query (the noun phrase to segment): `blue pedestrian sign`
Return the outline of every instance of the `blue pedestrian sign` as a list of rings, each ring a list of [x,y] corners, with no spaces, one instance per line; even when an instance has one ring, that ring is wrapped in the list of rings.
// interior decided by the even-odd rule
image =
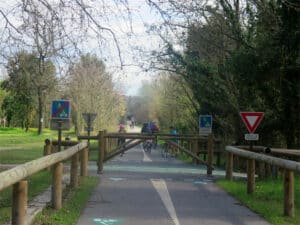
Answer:
[[[52,102],[51,119],[58,119],[56,120],[64,119],[69,119],[70,117],[70,110],[71,106],[70,105],[70,101],[66,100],[53,100]]]
[[[211,134],[212,132],[212,116],[210,115],[200,115],[199,120],[199,133],[202,134],[206,135],[207,134]]]

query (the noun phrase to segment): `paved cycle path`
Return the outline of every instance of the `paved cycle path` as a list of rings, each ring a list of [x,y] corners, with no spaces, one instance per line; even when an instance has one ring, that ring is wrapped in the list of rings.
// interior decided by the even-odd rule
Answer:
[[[105,164],[103,175],[96,175],[97,168],[95,164],[90,165],[89,171],[96,176],[99,176],[100,182],[93,192],[93,193],[76,225],[111,225],[115,224],[126,225],[271,225],[225,192],[214,183],[215,179],[220,177],[224,177],[224,171],[215,169],[211,177],[206,176],[206,168],[202,166],[198,166],[187,164],[173,158],[163,159],[159,150],[152,150],[151,154],[143,152],[141,145],[136,147],[126,152],[122,158],[118,156]]]

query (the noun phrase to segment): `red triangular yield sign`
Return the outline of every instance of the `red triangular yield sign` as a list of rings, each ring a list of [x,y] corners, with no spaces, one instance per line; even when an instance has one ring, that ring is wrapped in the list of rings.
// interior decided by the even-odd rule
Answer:
[[[262,119],[264,115],[264,113],[262,112],[240,112],[240,115],[247,128],[249,132],[250,133],[254,133],[254,132],[258,126]]]

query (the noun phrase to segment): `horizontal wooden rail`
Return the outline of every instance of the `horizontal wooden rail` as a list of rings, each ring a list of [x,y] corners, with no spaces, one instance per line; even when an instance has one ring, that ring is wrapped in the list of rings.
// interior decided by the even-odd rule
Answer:
[[[204,161],[196,155],[190,151],[179,145],[176,142],[170,141],[167,142],[173,146],[173,147],[177,148],[181,151],[187,154],[191,157],[197,160],[201,163],[209,167],[211,167],[211,169],[215,169],[205,161]]]
[[[107,134],[103,137],[108,138],[117,138],[121,137],[127,139],[143,139],[141,140],[150,139],[154,139],[157,138],[153,135],[142,135],[144,134],[136,135],[124,134],[125,133],[121,134],[122,133],[118,134],[113,134],[109,133]]]
[[[284,169],[284,180],[283,178],[284,186],[284,191],[283,214],[286,216],[293,217],[294,215],[294,171],[300,171],[300,163],[295,161],[280,158],[250,151],[244,150],[236,147],[230,146],[226,146],[225,150],[228,152],[227,162],[226,169],[226,178],[230,180],[232,179],[233,161],[233,156],[234,154],[247,159],[247,190],[248,194],[254,193],[255,183],[255,160],[269,164],[274,166],[278,166]],[[255,151],[260,150],[266,153],[266,149],[259,147],[254,147]],[[269,149],[267,152],[273,152],[277,149]],[[276,151],[283,152],[283,149],[278,149]],[[300,151],[300,150],[291,150],[292,152],[296,151]]]
[[[139,141],[132,142],[128,144],[125,143],[125,144],[118,147],[114,150],[113,151],[109,156],[108,154],[104,160],[104,162],[105,162],[118,155],[119,154],[120,154],[132,148],[141,143],[142,143],[142,140],[137,140]]]
[[[70,148],[66,151],[55,153],[26,163],[0,173],[0,191],[18,182],[35,173],[39,171],[71,157],[71,156],[87,147],[87,143],[81,143],[77,145]]]
[[[27,211],[27,192],[28,187],[26,178],[48,167],[52,166],[52,184],[51,201],[53,209],[60,209],[62,206],[62,178],[63,168],[62,161],[68,159],[72,158],[71,168],[70,173],[71,182],[70,183],[71,187],[77,187],[78,183],[78,168],[79,152],[82,151],[81,167],[87,166],[87,162],[84,162],[84,160],[88,160],[87,155],[87,143],[80,143],[75,146],[71,147],[65,151],[56,153],[39,158],[0,173],[0,191],[8,187],[13,186],[12,209],[12,225],[27,225],[27,221],[26,217]],[[81,175],[84,176],[86,175],[86,168],[81,168]],[[46,141],[45,150],[51,148],[49,141]],[[46,154],[50,153],[48,150]]]
[[[296,171],[300,171],[300,163],[290,160],[283,159],[275,157],[257,153],[255,152],[248,151],[231,146],[226,146],[225,150],[228,152],[230,152],[239,156],[247,158],[265,162],[271,165],[275,165],[283,168]]]
[[[148,134],[136,133],[119,133],[116,132],[112,133],[105,133],[104,136],[106,138],[113,138],[124,137],[128,139],[153,139],[158,137],[159,139],[166,140],[170,140],[175,138],[179,140],[192,140],[207,141],[207,137],[199,136],[200,135],[185,134],[187,135],[182,134],[174,135],[175,134],[161,133]],[[88,140],[86,139],[93,140],[98,140],[99,138],[99,136],[77,136],[78,140]],[[220,142],[220,140],[216,139],[214,139],[214,142]]]
[[[253,151],[258,152],[268,153],[269,154],[281,156],[293,156],[300,157],[300,150],[294,149],[289,149],[277,148],[273,148],[261,146],[253,146]],[[248,146],[234,146],[241,149],[244,149],[248,150],[251,148]]]
[[[77,136],[77,139],[80,140],[98,140],[99,138],[99,136]]]
[[[64,140],[62,142],[61,140],[61,145],[64,146],[73,146],[78,144],[79,142],[78,141]],[[58,145],[58,140],[52,140],[51,143],[53,145]]]

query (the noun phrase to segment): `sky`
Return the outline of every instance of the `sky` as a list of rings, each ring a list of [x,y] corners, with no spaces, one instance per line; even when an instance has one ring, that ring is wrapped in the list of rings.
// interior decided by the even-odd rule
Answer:
[[[125,66],[121,67],[120,59],[117,51],[116,44],[113,40],[112,36],[108,33],[104,34],[105,42],[101,43],[101,52],[99,55],[99,41],[95,39],[87,41],[88,42],[83,45],[86,50],[86,53],[95,53],[102,59],[105,61],[108,71],[112,74],[117,87],[122,90],[122,93],[128,95],[137,95],[143,81],[151,80],[155,75],[154,73],[144,71],[138,66],[146,60],[137,49],[142,48],[151,51],[157,49],[160,41],[158,37],[147,33],[147,28],[143,25],[157,24],[159,21],[159,17],[153,12],[145,2],[145,0],[127,0],[131,14],[130,15],[131,20],[128,19],[128,11],[123,7],[117,6],[110,0],[106,1],[102,1],[110,11],[102,20],[100,25],[107,27],[113,31],[115,35],[121,51],[121,58]],[[17,0],[0,2],[1,9],[13,6]],[[84,0],[85,3],[95,4],[95,1]]]
[[[112,39],[103,54],[106,61],[107,69],[113,73],[115,81],[122,85],[123,92],[127,95],[137,95],[139,89],[144,81],[149,81],[155,77],[154,72],[145,72],[138,66],[143,63],[145,59],[136,48],[142,48],[151,51],[157,49],[161,40],[156,36],[148,34],[145,24],[156,24],[160,21],[155,13],[149,7],[144,0],[128,0],[131,13],[131,20],[129,21],[125,10],[120,12],[120,17],[115,17],[113,14],[106,23],[106,26],[113,30],[116,35],[121,51],[122,62],[126,65],[120,69],[120,61],[116,49],[115,44]]]

